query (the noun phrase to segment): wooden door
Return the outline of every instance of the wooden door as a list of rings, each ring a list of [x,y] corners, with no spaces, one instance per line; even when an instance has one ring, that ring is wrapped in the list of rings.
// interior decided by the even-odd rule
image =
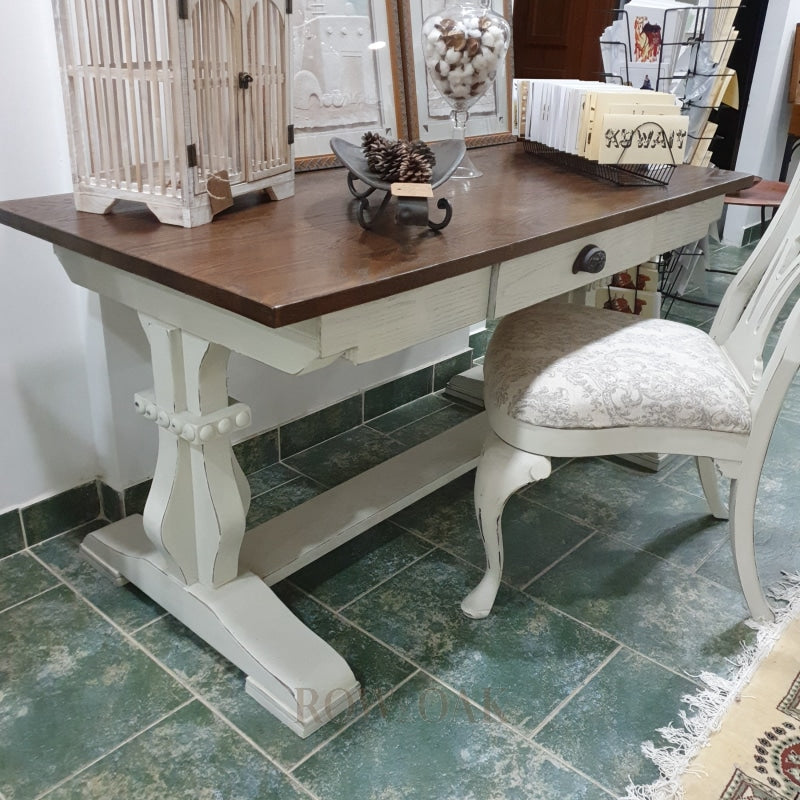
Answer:
[[[599,42],[602,32],[614,19],[612,12],[617,6],[616,0],[515,0],[513,16],[514,71],[517,78],[571,78],[587,80],[602,80],[602,65]]]

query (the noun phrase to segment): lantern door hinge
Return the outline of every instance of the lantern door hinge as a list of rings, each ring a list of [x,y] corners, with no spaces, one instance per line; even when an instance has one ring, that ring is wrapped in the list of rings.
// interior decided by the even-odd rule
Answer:
[[[178,18],[186,21],[189,17],[188,4],[188,0],[178,0]]]
[[[287,141],[289,145],[294,144],[294,125],[290,124],[287,128]]]
[[[197,146],[194,143],[187,146],[187,164],[189,168],[193,168],[198,166]]]
[[[286,0],[286,14],[292,14],[293,10],[292,6],[293,0]]]

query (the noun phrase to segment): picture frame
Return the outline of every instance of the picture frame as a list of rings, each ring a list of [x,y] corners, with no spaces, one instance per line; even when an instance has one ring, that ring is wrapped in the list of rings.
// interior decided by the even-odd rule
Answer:
[[[452,137],[453,125],[450,115],[451,108],[443,99],[428,75],[423,55],[420,34],[423,22],[428,16],[447,7],[449,0],[399,0],[399,19],[402,41],[408,138],[434,141]],[[466,140],[468,148],[515,141],[516,137],[512,132],[512,104],[513,64],[512,45],[506,54],[504,68],[499,72],[494,86],[470,110]],[[511,23],[511,0],[492,0],[491,8]]]
[[[330,149],[329,140],[333,135],[358,144],[364,132],[377,130],[389,138],[406,138],[407,128],[399,17],[397,0],[325,0],[321,3],[310,0],[294,0],[292,19],[293,30],[292,101],[294,120],[294,150],[296,171],[306,171],[337,166],[338,162]]]

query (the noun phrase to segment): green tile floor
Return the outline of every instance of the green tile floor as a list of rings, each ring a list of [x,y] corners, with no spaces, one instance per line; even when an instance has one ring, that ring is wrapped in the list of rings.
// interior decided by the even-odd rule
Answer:
[[[6,800],[61,798],[211,799],[314,798],[321,800],[477,800],[519,798],[538,800],[607,800],[623,792],[629,780],[642,784],[657,777],[653,766],[640,754],[640,743],[668,722],[677,722],[682,697],[696,689],[695,678],[702,670],[725,672],[728,658],[752,635],[728,550],[725,525],[709,517],[690,460],[677,458],[656,476],[612,459],[559,461],[551,478],[512,497],[505,512],[507,568],[495,612],[485,621],[468,620],[458,611],[461,598],[479,580],[483,559],[471,503],[472,473],[462,477],[280,584],[276,589],[294,612],[346,657],[363,686],[362,702],[304,741],[283,727],[243,692],[243,675],[132,587],[117,588],[77,558],[78,542],[98,520],[0,558],[0,796]],[[254,495],[249,522],[255,524],[466,417],[471,411],[437,395],[423,397],[304,451],[302,427],[292,432],[291,456],[265,466],[249,454],[246,460]],[[800,549],[793,547],[800,507],[795,481],[800,469],[800,381],[787,402],[765,468],[757,514],[757,545],[763,578],[769,585],[800,566]],[[677,301],[670,315],[706,327],[714,310]],[[746,251],[722,247],[714,253],[714,263],[736,267]],[[729,277],[709,274],[708,292],[717,298]]]

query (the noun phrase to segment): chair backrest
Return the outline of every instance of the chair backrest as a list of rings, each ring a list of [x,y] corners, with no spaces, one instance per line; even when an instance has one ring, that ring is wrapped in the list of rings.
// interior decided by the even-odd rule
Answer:
[[[781,313],[800,281],[800,170],[798,170],[779,209],[750,257],[731,282],[723,298],[711,329],[711,335],[723,348],[753,393],[753,412],[757,412],[767,394],[777,394],[781,402],[800,360],[800,298],[794,298],[795,307],[787,317]],[[763,367],[768,338],[778,318],[784,319],[781,335]]]

